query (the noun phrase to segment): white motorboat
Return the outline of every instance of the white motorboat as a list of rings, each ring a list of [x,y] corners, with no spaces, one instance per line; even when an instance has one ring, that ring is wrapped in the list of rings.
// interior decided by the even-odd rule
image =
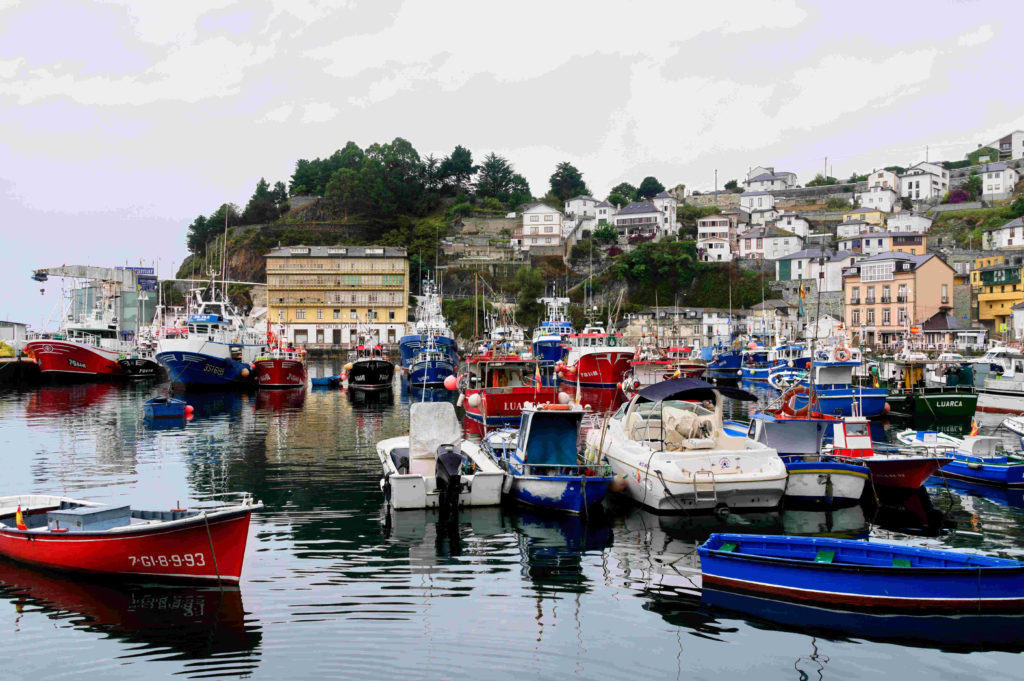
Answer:
[[[734,387],[718,387],[697,379],[679,377],[643,389],[600,427],[591,430],[587,440],[588,448],[605,457],[617,478],[612,490],[623,492],[645,507],[656,511],[681,513],[696,510],[758,508],[773,508],[779,504],[787,484],[786,467],[776,450],[752,439],[727,434],[723,428],[722,411],[723,394],[744,401],[757,399],[748,392]]]
[[[410,434],[380,441],[376,448],[383,472],[380,484],[386,500],[395,510],[439,507],[448,511],[464,506],[486,506],[500,504],[505,474],[475,443],[465,440],[453,404],[446,402],[420,402],[410,406]]]

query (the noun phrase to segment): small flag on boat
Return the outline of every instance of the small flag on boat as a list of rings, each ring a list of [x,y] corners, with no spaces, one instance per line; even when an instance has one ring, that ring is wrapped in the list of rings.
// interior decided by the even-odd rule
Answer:
[[[976,420],[972,419],[972,424],[971,430],[969,435],[972,436],[977,436],[978,432],[978,425]]]
[[[540,371],[540,365],[538,361],[535,365],[535,373],[534,378],[536,386],[540,386],[542,381]]]
[[[20,505],[19,505],[16,512],[16,526],[18,530],[28,530],[27,526],[24,521],[24,519]]]
[[[581,401],[581,390],[579,373],[577,371],[577,379],[576,383],[575,400],[574,400],[578,405]]]

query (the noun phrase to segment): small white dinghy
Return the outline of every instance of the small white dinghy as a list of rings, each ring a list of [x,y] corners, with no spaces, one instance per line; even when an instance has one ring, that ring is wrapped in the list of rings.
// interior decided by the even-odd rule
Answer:
[[[410,435],[385,439],[376,445],[383,472],[380,484],[386,501],[396,510],[432,508],[453,509],[463,506],[486,506],[500,504],[505,474],[475,443],[465,440],[453,405],[447,402],[412,404],[410,410]]]
[[[1008,416],[1001,422],[1001,426],[1020,436],[1024,436],[1024,416]]]

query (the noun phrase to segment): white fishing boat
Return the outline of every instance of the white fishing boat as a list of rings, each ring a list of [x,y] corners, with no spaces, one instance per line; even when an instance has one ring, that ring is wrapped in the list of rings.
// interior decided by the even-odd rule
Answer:
[[[976,411],[983,412],[1019,414],[1024,412],[1024,354],[1015,349],[1000,348],[992,350],[974,365],[983,369],[988,368],[987,372],[979,372],[975,379],[978,398]]]
[[[388,503],[397,510],[439,507],[443,510],[453,510],[463,506],[486,506],[500,504],[505,474],[475,443],[463,439],[461,427],[452,404],[447,402],[421,402],[410,405],[410,434],[380,441],[376,448],[382,468],[381,488]]]
[[[778,505],[785,491],[787,480],[786,467],[776,450],[752,439],[727,434],[723,428],[722,411],[723,395],[742,400],[756,400],[749,392],[733,387],[718,387],[700,380],[680,378],[667,381],[643,389],[600,427],[591,430],[587,440],[588,448],[605,457],[617,478],[612,490],[624,493],[643,506],[657,511],[678,513],[719,508],[771,508]]]

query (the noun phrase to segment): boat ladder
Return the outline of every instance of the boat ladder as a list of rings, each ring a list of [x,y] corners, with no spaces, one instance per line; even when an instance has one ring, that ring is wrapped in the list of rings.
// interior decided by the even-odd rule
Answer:
[[[703,502],[711,502],[716,506],[718,502],[716,482],[714,472],[710,470],[698,470],[693,475],[692,481],[693,487],[694,503],[699,504]]]

